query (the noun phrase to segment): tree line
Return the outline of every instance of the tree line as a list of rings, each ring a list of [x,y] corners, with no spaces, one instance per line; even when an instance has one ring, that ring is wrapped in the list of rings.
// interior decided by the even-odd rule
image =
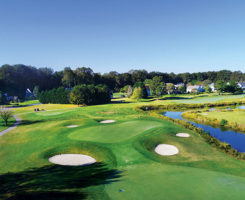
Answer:
[[[74,86],[72,90],[66,89],[64,87],[60,87],[56,89],[42,91],[39,96],[39,101],[44,104],[50,103],[57,104],[66,104],[70,103],[78,105],[95,105],[109,103],[111,99],[110,92],[110,91],[106,85],[95,85],[91,84],[89,85],[81,84],[83,85],[78,85]]]
[[[74,70],[68,67],[61,71],[55,72],[50,68],[39,68],[23,65],[2,65],[0,68],[0,90],[2,94],[7,93],[12,96],[17,96],[22,100],[25,96],[25,92],[28,87],[32,92],[35,86],[39,86],[39,91],[48,90],[61,87],[71,88],[77,85],[87,84],[88,85],[97,85],[101,84],[105,85],[114,92],[119,92],[123,87],[134,86],[137,82],[145,83],[149,80],[153,81],[153,79],[157,80],[161,80],[161,82],[174,84],[181,83],[197,84],[201,82],[204,83],[208,83],[220,81],[228,82],[232,80],[236,82],[243,81],[245,80],[245,74],[240,71],[234,71],[234,72],[227,70],[191,73],[183,73],[177,74],[173,73],[153,72],[148,72],[145,70],[130,70],[129,72],[121,73],[114,71],[104,74],[96,73],[90,68],[84,67],[80,67]],[[157,85],[158,90],[154,91],[156,95],[160,93],[161,89],[165,86]],[[169,86],[171,90],[172,85]]]

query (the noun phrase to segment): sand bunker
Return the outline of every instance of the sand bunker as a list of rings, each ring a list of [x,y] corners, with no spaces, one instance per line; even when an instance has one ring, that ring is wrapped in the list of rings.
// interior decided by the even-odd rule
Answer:
[[[181,137],[190,137],[190,134],[186,133],[177,133],[176,136]]]
[[[174,155],[179,153],[179,152],[178,148],[173,145],[165,144],[160,144],[155,148],[155,152],[159,154],[159,155],[168,156]]]
[[[67,128],[73,128],[78,127],[78,125],[68,125]]]
[[[100,123],[105,123],[103,124],[108,123],[114,123],[116,121],[114,120],[103,120],[105,121],[100,121]]]
[[[49,162],[60,165],[75,166],[87,165],[95,163],[96,161],[95,159],[87,155],[77,154],[59,154],[61,155],[56,155],[52,157],[49,158]]]

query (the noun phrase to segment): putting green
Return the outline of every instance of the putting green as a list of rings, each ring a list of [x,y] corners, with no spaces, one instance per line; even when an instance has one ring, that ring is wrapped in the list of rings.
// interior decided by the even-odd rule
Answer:
[[[159,127],[163,124],[162,123],[154,121],[139,120],[135,120],[133,121],[129,121],[117,124],[103,125],[94,126],[76,130],[78,131],[72,132],[69,136],[69,138],[77,140],[90,141],[106,143],[110,143],[123,141],[133,137],[153,128]]]

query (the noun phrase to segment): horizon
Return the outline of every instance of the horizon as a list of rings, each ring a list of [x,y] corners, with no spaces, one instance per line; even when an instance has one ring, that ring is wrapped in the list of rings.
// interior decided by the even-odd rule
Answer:
[[[95,71],[92,67],[80,66],[75,68],[69,67],[73,70],[76,70],[77,68],[81,68],[83,67],[93,69],[91,70],[95,73],[103,74],[107,74],[111,72],[116,72],[120,74],[126,73],[130,73],[130,71],[138,71],[143,70],[147,71],[147,73],[153,72],[157,72],[170,74],[173,73],[177,75],[177,74],[181,74],[190,73],[190,74],[197,73],[216,72],[223,71],[240,72],[245,73],[245,71],[241,70],[237,70],[223,69],[218,70],[202,71],[186,72],[174,72],[158,71],[150,71],[146,69],[140,69],[142,68],[136,69],[131,69],[127,71],[123,71],[121,72],[114,70],[106,72],[102,73],[104,72]],[[38,69],[43,68],[47,68],[45,67],[39,67],[31,65],[21,64],[8,64],[4,63],[6,64],[0,65],[0,68],[5,65],[11,65],[9,66],[19,65],[23,65],[29,67],[33,67]],[[46,67],[53,70],[53,72],[58,72],[62,71],[67,67],[62,68],[58,70],[55,70],[55,69],[51,67]]]
[[[244,17],[245,2],[238,0],[232,2],[227,0],[205,1],[198,1],[188,0],[184,2],[167,0],[161,1],[157,0],[149,2],[145,0],[123,1],[114,1],[110,0],[103,2],[97,0],[89,1],[44,0],[40,2],[28,0],[0,1],[0,26],[2,30],[0,40],[0,65],[7,63],[11,64],[20,63],[38,67],[49,67],[58,72],[65,67],[77,68],[83,66],[92,68],[95,72],[105,73],[116,71],[120,73],[134,69],[144,69],[148,71],[155,71],[179,73],[205,71],[217,71],[225,69],[233,71],[243,71],[245,60],[243,53],[245,49],[245,26]]]

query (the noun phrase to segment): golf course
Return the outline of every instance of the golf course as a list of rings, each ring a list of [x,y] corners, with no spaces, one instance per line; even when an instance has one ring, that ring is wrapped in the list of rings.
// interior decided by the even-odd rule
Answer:
[[[168,199],[172,200],[183,199],[245,199],[245,161],[234,157],[207,143],[202,136],[188,129],[167,120],[152,116],[136,108],[145,105],[160,105],[184,103],[188,104],[195,103],[211,102],[234,101],[243,99],[244,95],[236,96],[230,95],[225,98],[210,96],[178,100],[165,99],[161,100],[136,102],[128,101],[125,97],[123,102],[116,98],[109,104],[80,107],[76,105],[46,104],[14,108],[14,113],[23,120],[17,127],[0,137],[0,199],[110,199]],[[86,155],[90,162],[80,165],[57,164],[57,155]],[[158,147],[172,147],[167,150],[155,148]],[[7,129],[1,124],[0,131]],[[39,108],[40,112],[34,112],[34,108]],[[11,119],[10,127],[15,120]],[[163,144],[166,146],[157,146]]]

